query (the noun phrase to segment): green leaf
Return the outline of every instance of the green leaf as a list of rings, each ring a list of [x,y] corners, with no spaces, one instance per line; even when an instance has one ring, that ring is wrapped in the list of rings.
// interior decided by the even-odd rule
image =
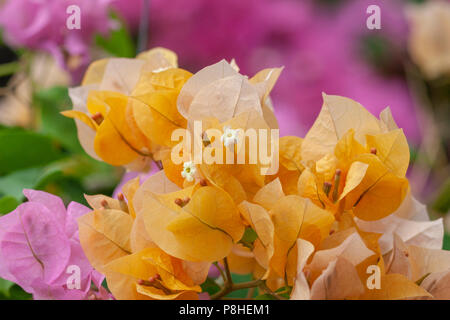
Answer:
[[[252,228],[248,227],[247,229],[246,227],[244,234],[242,238],[242,241],[244,241],[248,243],[252,243],[258,238],[257,234]]]
[[[209,276],[203,284],[201,284],[202,292],[207,292],[210,296],[216,293],[220,290],[220,286],[211,278]]]
[[[32,299],[32,295],[24,291],[21,287],[16,284],[15,284],[10,288],[9,295],[10,293],[9,300],[30,300]]]
[[[8,213],[14,210],[20,204],[18,200],[17,202],[17,199],[11,196],[6,196],[1,198],[0,199],[0,215],[3,215]],[[0,282],[0,290],[1,288],[1,280]]]
[[[277,300],[271,295],[266,293],[264,294],[259,295],[254,298],[256,300]]]
[[[243,237],[237,242],[240,244],[252,250],[254,249],[253,244],[253,242],[257,239],[257,235],[255,231],[252,228],[248,227],[247,229],[246,227]]]
[[[0,193],[7,196],[12,197],[19,201],[23,199],[22,189],[26,188],[33,188],[36,184],[41,172],[42,168],[30,168],[27,169],[16,171],[0,178]]]
[[[0,278],[0,294],[5,296],[6,297],[10,297],[10,290],[14,283],[4,279]]]
[[[126,29],[125,24],[122,19],[119,19],[116,14],[112,14],[112,18],[121,26],[117,29],[112,31],[109,36],[105,37],[101,35],[97,35],[95,41],[97,45],[109,53],[115,56],[120,57],[127,57],[131,58],[135,56],[136,49],[132,38],[128,30]]]
[[[0,176],[14,171],[43,165],[61,158],[63,155],[54,140],[47,136],[37,133],[28,131],[24,131],[16,129],[4,129],[0,131],[0,154]]]
[[[5,176],[0,178],[0,194],[6,195],[14,198],[20,202],[23,198],[22,189],[41,189],[52,180],[61,175],[62,173],[56,169],[54,169],[51,167],[38,167],[36,168],[30,168],[22,170],[16,171]]]
[[[76,201],[85,204],[84,193],[95,194],[111,194],[115,186],[119,183],[120,171],[110,166],[82,155],[75,155],[53,162],[47,166],[30,168],[13,172],[0,178],[0,196],[9,196],[14,198],[20,202],[23,200],[23,188],[43,190],[62,197],[65,202]]]
[[[283,297],[288,299],[290,296],[292,289],[292,287],[290,286],[285,286],[276,290],[275,293],[276,293]]]
[[[82,152],[82,148],[78,141],[76,125],[74,121],[60,114],[61,111],[67,110],[72,108],[70,99],[68,95],[68,89],[64,87],[53,87],[53,88],[42,90],[38,92],[34,95],[34,104],[40,111],[41,119],[40,132],[60,142],[65,148],[78,153]]]

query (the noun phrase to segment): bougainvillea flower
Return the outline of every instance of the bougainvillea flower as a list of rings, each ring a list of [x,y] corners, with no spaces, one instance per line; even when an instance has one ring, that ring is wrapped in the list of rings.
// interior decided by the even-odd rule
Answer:
[[[177,67],[176,56],[168,50],[157,49],[146,52],[135,59],[102,60],[92,64],[81,87],[71,95],[86,111],[74,110],[65,113],[91,131],[78,131],[92,136],[88,140],[94,154],[109,163],[142,169],[148,160],[161,161],[162,169],[140,184],[139,176],[122,185],[114,198],[102,195],[85,196],[92,209],[77,218],[80,242],[90,267],[106,275],[108,286],[117,299],[197,299],[212,264],[218,267],[224,286],[211,298],[219,298],[238,288],[230,278],[230,271],[251,275],[254,280],[244,285],[257,287],[275,298],[308,299],[411,299],[432,298],[432,291],[444,297],[450,256],[439,249],[442,244],[442,220],[430,222],[425,209],[411,196],[408,181],[405,177],[409,162],[409,148],[402,130],[397,127],[388,108],[377,119],[357,102],[344,97],[323,95],[324,103],[318,118],[304,139],[291,135],[278,140],[278,125],[271,106],[269,95],[282,69],[265,69],[250,79],[240,74],[235,62],[222,61],[193,75]],[[61,271],[43,241],[36,239],[36,248],[45,253],[43,263],[55,263],[54,268],[45,269],[42,276],[45,283],[59,283]],[[0,269],[9,280],[19,276],[26,267],[34,275],[39,268],[31,255],[32,266],[24,265],[23,259],[7,261]],[[70,241],[60,241],[57,226],[45,232],[52,243],[56,243],[60,262],[65,265],[77,251],[70,251]],[[14,235],[9,231],[4,235],[0,234],[0,255],[14,254]],[[45,286],[27,278],[22,281],[25,287],[33,287],[36,297],[45,295]],[[376,270],[381,289],[369,287],[369,267]],[[98,274],[94,272],[88,283],[94,282],[100,291],[93,297],[104,297]],[[195,136],[174,145],[172,138],[174,129],[188,137]],[[281,167],[269,176],[264,159]],[[262,140],[261,134],[275,128],[275,135]],[[4,227],[14,229],[14,219],[5,219]],[[76,224],[72,223],[67,229],[76,234]],[[56,295],[62,290],[58,287],[46,295]],[[42,231],[31,224],[30,233]],[[250,146],[256,135],[256,150]],[[261,155],[264,146],[271,154]],[[200,121],[202,130],[195,129]],[[26,203],[23,216],[27,218]]]
[[[297,273],[295,277],[294,283],[291,294],[290,299],[297,300],[308,300],[310,297],[310,290],[309,286],[308,281],[303,270],[309,258],[313,253],[315,249],[313,245],[308,241],[302,239],[298,239],[297,242]]]
[[[394,233],[408,245],[414,245],[431,249],[441,249],[443,244],[444,228],[442,218],[430,221],[426,207],[415,199],[409,192],[401,205],[394,213],[382,219],[375,221],[364,221],[356,218],[356,223],[361,230],[367,232],[373,232],[381,235],[379,242],[381,253],[385,254],[393,248]]]
[[[94,270],[85,255],[80,245],[76,220],[80,216],[86,213],[90,209],[72,201],[66,209],[60,198],[44,192],[25,189],[24,193],[29,201],[18,206],[16,210],[0,218],[0,276],[18,284],[26,291],[33,294],[34,299],[72,299],[101,298],[96,294],[102,292],[101,284],[103,277]],[[72,284],[71,276],[74,271],[73,267],[79,269],[79,288],[72,289],[67,285]],[[90,291],[92,282],[97,286],[99,292]]]
[[[446,275],[450,266],[450,257],[447,251],[441,250],[439,246],[431,247],[433,242],[430,238],[439,237],[432,232],[420,234],[420,229],[412,230],[409,235],[405,229],[394,226],[393,230],[400,231],[403,237],[414,234],[413,238],[404,238],[412,244],[407,244],[395,233],[391,229],[371,228],[371,232],[363,231],[354,224],[344,221],[352,216],[346,213],[341,218],[338,229],[323,241],[308,264],[303,264],[304,268],[299,269],[290,299],[412,299],[431,299],[434,291],[439,296],[447,296],[443,287],[447,282]],[[398,211],[391,215],[403,220],[423,218],[427,215],[424,207],[420,206],[412,197],[408,196]],[[370,289],[364,285],[368,280],[367,266],[378,265],[380,272],[381,289]],[[392,235],[383,238],[381,233],[375,234],[374,230]],[[368,222],[356,219],[358,223],[371,224],[377,222]],[[304,250],[307,251],[308,245],[303,243]],[[381,247],[377,244],[379,240]]]
[[[245,111],[223,123],[215,118],[203,118],[202,131],[194,130],[194,137],[188,132],[186,137],[171,149],[161,150],[159,154],[166,174],[169,179],[180,187],[189,186],[188,176],[198,181],[205,180],[209,183],[226,191],[237,204],[246,199],[251,199],[254,195],[265,183],[265,173],[270,170],[275,171],[278,161],[277,151],[278,145],[278,137],[274,137],[269,126],[261,115]],[[236,143],[225,146],[222,138],[227,130],[236,132]],[[186,164],[191,164],[195,170],[188,175],[184,172]],[[267,142],[266,152],[262,152],[262,148],[258,149],[258,144]],[[181,162],[176,165],[174,156],[179,157]]]
[[[175,144],[171,139],[172,132],[179,128],[186,128],[186,121],[178,112],[176,102],[181,89],[185,83],[192,75],[189,71],[174,67],[151,72],[143,73],[140,79],[132,93],[133,100],[132,105],[134,117],[137,125],[140,129],[150,140],[159,145],[166,146],[171,146]]]
[[[133,225],[133,219],[129,214],[117,209],[101,209],[90,212],[84,215],[78,219],[80,238],[84,251],[89,260],[96,270],[103,272],[106,264],[115,259],[131,254],[130,237],[131,229]]]
[[[108,286],[117,299],[136,300],[144,300],[149,299],[166,300],[183,299],[185,300],[198,299],[197,293],[201,292],[201,288],[193,282],[183,268],[183,261],[170,256],[158,248],[149,248],[114,260],[108,264],[105,268]]]
[[[450,284],[450,271],[446,271],[442,272],[434,273],[424,279],[421,284],[421,287],[428,291],[432,296],[434,298],[428,297],[422,297],[422,299],[429,299],[446,300],[450,300],[450,293],[448,289]]]
[[[303,139],[295,136],[284,136],[279,139],[279,169],[277,174],[272,176],[266,176],[266,183],[272,179],[278,178],[283,186],[283,191],[287,194],[298,194],[298,190],[297,186],[300,175],[305,168],[301,158],[301,148]]]
[[[216,119],[209,119],[205,125],[206,129],[213,129],[217,136],[213,135],[207,137],[209,143],[202,145],[202,150],[203,156],[207,155],[214,159],[213,164],[203,160],[199,166],[199,170],[205,179],[214,185],[223,189],[231,195],[237,204],[246,199],[251,199],[254,195],[265,183],[265,174],[275,166],[278,161],[278,137],[274,138],[271,134],[270,128],[264,117],[247,111],[236,116],[225,122],[221,123]],[[231,146],[232,154],[232,158],[230,162],[228,157],[230,146],[227,147],[220,139],[225,133],[228,128],[238,131],[237,142]],[[254,139],[246,136],[247,132],[254,132]],[[266,152],[262,152],[262,143],[267,142],[266,148]],[[254,140],[260,145],[255,147]],[[205,131],[208,135],[210,131]]]
[[[350,99],[334,96],[328,96],[324,94],[324,105],[315,123],[302,142],[301,151],[302,160],[307,168],[302,172],[297,185],[299,194],[313,200],[316,204],[328,209],[338,215],[344,210],[352,210],[357,217],[364,220],[378,220],[394,212],[401,204],[409,187],[408,182],[405,176],[409,161],[409,148],[405,137],[401,129],[397,129],[388,109],[381,116],[379,120],[366,111],[361,105]]]
[[[224,191],[216,187],[196,185],[175,191],[171,187],[168,193],[152,192],[152,185],[161,185],[161,175],[156,175],[149,178],[141,187],[135,197],[137,208],[137,216],[141,215],[147,232],[156,245],[169,254],[180,259],[197,262],[204,261],[212,262],[223,258],[231,251],[232,245],[241,239],[244,231],[244,225],[240,218],[238,210],[231,197]]]
[[[150,106],[152,110],[170,110],[170,105],[162,98],[165,94],[158,95],[148,93],[162,90],[164,93],[174,80],[171,70],[161,71],[167,69],[175,68],[177,63],[176,55],[167,49],[157,48],[140,54],[134,59],[113,58],[96,61],[91,64],[85,75],[81,86],[69,89],[69,93],[73,104],[73,110],[63,112],[64,115],[75,119],[77,125],[79,141],[87,153],[96,159],[105,161],[113,165],[124,165],[133,170],[144,170],[148,168],[155,147],[145,134],[149,129],[141,131],[140,127],[147,125],[156,125],[149,122],[149,116],[141,112],[144,102],[151,105],[144,105],[146,111]],[[153,106],[154,101],[150,97],[154,97],[157,103],[157,107]],[[149,92],[141,92],[147,85]],[[138,96],[134,98],[133,93],[136,88]],[[155,135],[151,138],[158,140]],[[163,76],[169,74],[168,78]],[[163,72],[159,76],[158,72]]]
[[[206,67],[195,74],[186,82],[181,91],[177,103],[180,114],[187,119],[190,127],[193,121],[214,118],[219,120],[219,122],[225,122],[242,113],[251,111],[252,113],[261,115],[265,118],[267,123],[277,128],[278,124],[273,114],[273,110],[267,99],[283,68],[276,68],[263,70],[249,80],[248,78],[240,74],[236,65],[231,65],[223,60],[216,64]]]
[[[144,248],[156,247],[143,228],[143,221],[136,216],[134,201],[134,197],[139,187],[139,176],[124,184],[119,194],[117,199],[112,198],[102,195],[86,196],[86,200],[94,210],[84,215],[78,219],[80,239],[81,243],[88,258],[92,265],[98,270],[103,271],[105,266],[110,262],[121,257],[137,252]]]
[[[437,273],[447,271],[450,265],[450,252],[445,250],[437,249],[430,249],[412,245],[406,245],[401,239],[401,238],[395,235],[394,240],[394,246],[386,263],[386,273],[397,273],[402,275],[415,282],[433,273]]]
[[[367,248],[363,239],[355,232],[345,232],[348,237],[338,240],[342,237],[337,234],[332,234],[338,241],[333,248],[324,248],[315,252],[311,261],[303,270],[299,270],[295,281],[294,288],[291,295],[291,299],[321,299],[339,300],[344,299],[374,299],[389,300],[430,297],[431,295],[423,288],[401,273],[396,273],[379,263],[384,259],[378,259],[378,265],[380,269],[380,279],[381,287],[377,289],[370,289],[365,285],[368,277],[366,272],[367,261],[375,253]]]
[[[125,265],[131,261],[135,262],[137,268],[152,270],[157,270],[161,277],[164,269],[170,274],[167,264],[168,258],[175,271],[183,275],[181,281],[194,282],[193,286],[204,282],[208,273],[210,264],[206,262],[191,262],[173,258],[160,250],[152,240],[146,230],[144,221],[141,215],[136,215],[136,211],[142,207],[142,190],[138,192],[139,187],[139,176],[129,181],[122,187],[122,191],[116,199],[101,195],[85,196],[88,202],[94,210],[81,216],[78,220],[81,242],[87,257],[96,270],[100,270],[107,275],[107,283],[112,292],[117,292],[116,299],[144,298],[149,295],[156,299],[159,294],[164,294],[164,288],[162,293],[145,287],[140,288],[147,293],[138,294],[134,285],[127,282],[133,271],[127,271]],[[156,177],[147,182],[142,186],[144,190],[153,190],[152,183],[158,183],[163,177],[164,171],[155,175]],[[170,290],[185,290],[176,288],[178,279],[165,279]],[[186,296],[183,291],[168,295],[166,299],[173,299],[181,295],[185,298],[192,297],[192,292]],[[156,273],[139,279],[145,281],[156,275]],[[152,269],[151,265],[157,265],[160,258],[163,264]],[[198,291],[197,287],[185,289],[189,291]],[[140,261],[145,251],[145,261]]]
[[[299,252],[299,256],[303,260],[298,268],[293,291],[291,295],[291,299],[340,299],[356,297],[364,293],[364,287],[357,271],[357,266],[364,263],[365,260],[375,253],[367,248],[364,241],[354,229],[342,234],[336,233],[331,236],[335,240],[314,248],[317,250],[313,255],[311,261],[307,264],[305,260],[309,257],[302,257],[305,253]],[[310,255],[313,247],[311,243],[306,242],[302,244],[302,248],[307,249]]]
[[[279,179],[275,179],[257,192],[251,203],[246,201],[242,202],[239,206],[242,215],[248,225],[259,237],[251,243],[253,256],[262,268],[268,271],[263,278],[268,276],[272,270],[278,278],[286,279],[286,285],[292,285],[293,281],[296,276],[297,256],[297,242],[299,238],[312,242],[317,247],[329,233],[334,219],[331,213],[318,207],[308,200],[295,195],[285,195]]]

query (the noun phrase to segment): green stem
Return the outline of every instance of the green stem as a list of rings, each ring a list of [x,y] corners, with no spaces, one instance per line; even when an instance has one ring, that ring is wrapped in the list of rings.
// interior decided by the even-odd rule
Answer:
[[[269,294],[275,298],[275,299],[280,300],[287,300],[286,298],[274,292],[269,288],[268,289],[267,285],[263,282],[258,286],[263,290],[268,294]]]
[[[230,293],[234,291],[246,289],[259,287],[274,297],[279,300],[286,300],[285,298],[270,290],[266,285],[264,280],[255,280],[246,282],[238,283],[233,283],[229,266],[227,258],[224,258],[223,262],[225,270],[225,273],[218,265],[218,263],[213,263],[219,270],[224,281],[224,285],[219,292],[211,296],[211,300],[217,300],[223,298]]]
[[[263,281],[261,280],[256,280],[252,281],[234,284],[230,283],[231,282],[225,283],[225,285],[220,291],[213,295],[211,297],[212,300],[217,300],[222,298],[234,291],[245,289],[253,288],[257,287],[263,283]]]

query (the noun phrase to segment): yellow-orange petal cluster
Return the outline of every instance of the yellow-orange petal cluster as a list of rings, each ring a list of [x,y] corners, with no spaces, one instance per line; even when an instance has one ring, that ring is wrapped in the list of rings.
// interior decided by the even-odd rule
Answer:
[[[409,163],[409,147],[402,129],[398,128],[388,107],[376,118],[360,104],[348,98],[323,94],[323,106],[315,122],[305,137],[278,137],[278,125],[269,95],[283,68],[264,69],[251,78],[240,73],[236,63],[223,60],[193,74],[178,67],[176,54],[158,47],[132,59],[105,59],[93,63],[88,70],[81,86],[69,91],[75,108],[63,114],[76,119],[81,144],[89,154],[110,164],[145,170],[149,160],[160,162],[162,169],[141,183],[138,178],[128,182],[116,199],[101,195],[85,196],[93,211],[78,219],[80,241],[87,257],[95,269],[105,274],[109,288],[116,299],[197,299],[206,280],[224,286],[211,298],[220,298],[239,287],[230,280],[229,273],[250,274],[255,289],[276,299],[450,299],[450,254],[442,249],[443,229],[442,220],[431,221],[425,207],[412,196],[406,174]],[[221,271],[221,281],[207,276],[212,263]]]

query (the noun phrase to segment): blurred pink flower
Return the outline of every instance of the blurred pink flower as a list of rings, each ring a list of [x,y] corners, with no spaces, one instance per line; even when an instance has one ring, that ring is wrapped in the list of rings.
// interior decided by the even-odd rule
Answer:
[[[101,286],[104,276],[95,271],[84,254],[79,241],[78,232],[77,218],[91,210],[79,203],[71,202],[66,209],[62,201],[59,197],[40,191],[25,189],[24,194],[29,201],[20,205],[12,212],[0,218],[0,277],[16,283],[26,291],[32,294],[34,299],[56,299],[73,300],[99,298],[109,299],[109,294]],[[71,281],[72,272],[68,266],[76,266],[80,272],[80,289],[69,289],[66,284]],[[99,290],[95,291],[90,290],[92,282]]]
[[[163,46],[173,50],[179,55],[180,65],[194,71],[225,58],[229,60],[234,58],[244,74],[252,75],[263,68],[285,65],[284,70],[272,94],[276,112],[280,125],[281,135],[293,134],[303,136],[321,110],[322,92],[347,96],[361,103],[376,115],[386,106],[390,106],[398,125],[403,128],[410,141],[418,143],[420,135],[412,101],[401,68],[407,28],[403,12],[402,0],[380,0],[375,3],[381,7],[382,30],[370,30],[366,28],[367,8],[374,1],[366,0],[335,1],[335,5],[324,5],[325,1],[297,0],[235,0],[221,1],[195,0],[187,2],[180,0],[151,0],[150,5],[150,46]],[[137,28],[141,7],[138,1],[133,7],[126,0],[116,0],[113,6],[122,13],[132,28]],[[363,49],[363,44],[374,40],[380,41],[387,46],[382,61],[386,65],[376,65]]]
[[[70,70],[75,77],[79,77],[90,60],[90,46],[93,41],[93,35],[97,33],[106,34],[113,26],[108,16],[108,8],[112,0],[7,0],[0,9],[0,26],[3,30],[4,40],[11,46],[24,47],[34,50],[41,50],[51,53],[63,67]],[[66,23],[69,14],[65,12],[70,5],[77,5],[80,9],[81,29],[68,30]],[[67,56],[78,57],[76,67],[67,65]]]

